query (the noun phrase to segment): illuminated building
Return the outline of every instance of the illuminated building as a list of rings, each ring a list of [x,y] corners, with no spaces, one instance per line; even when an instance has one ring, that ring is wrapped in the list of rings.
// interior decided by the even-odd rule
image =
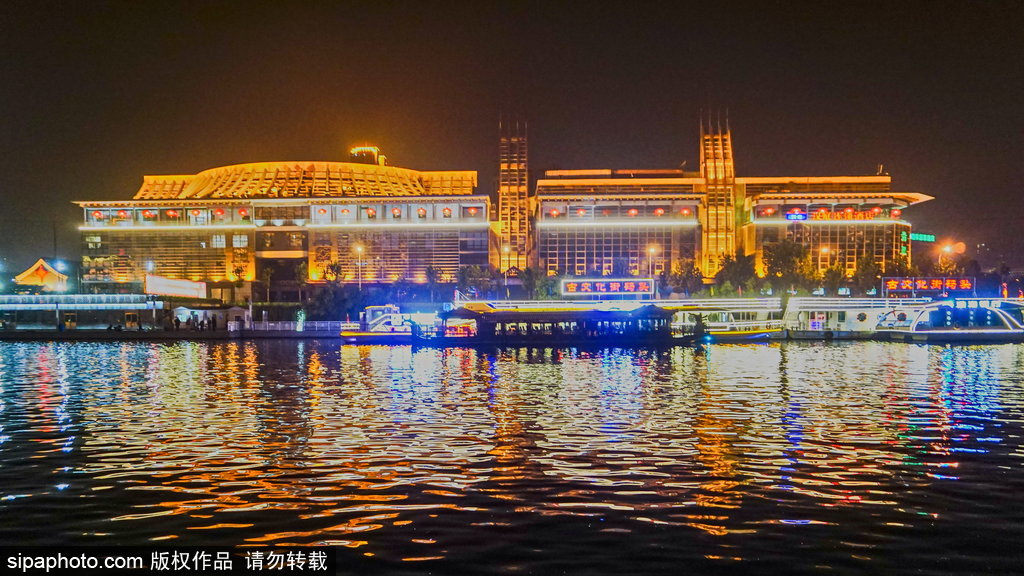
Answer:
[[[488,264],[489,197],[476,194],[476,171],[420,171],[388,166],[377,147],[353,148],[350,162],[277,162],[242,164],[215,168],[192,175],[147,176],[132,200],[106,202],[90,201],[78,202],[84,211],[82,283],[98,291],[133,287],[137,291],[146,274],[211,283],[211,297],[234,299],[249,292],[252,280],[292,283],[305,272],[313,282],[335,277],[352,282],[426,281],[427,267],[434,266],[441,280],[454,279],[460,266]]]
[[[765,245],[789,239],[807,247],[817,270],[839,265],[850,276],[861,258],[871,258],[884,269],[902,256],[910,263],[911,227],[901,213],[906,207],[932,198],[921,193],[893,191],[890,175],[811,177],[735,177],[731,131],[702,126],[700,171],[666,170],[551,170],[536,185],[538,264],[549,274],[594,275],[662,273],[681,258],[693,258],[707,278],[719,271],[723,258],[737,254],[754,255],[758,271],[764,274],[763,253]]]
[[[515,122],[499,122],[499,169],[497,199],[497,220],[495,228],[497,239],[497,261],[491,261],[503,273],[512,268],[522,269],[527,267],[533,252],[533,240],[530,227],[530,197],[528,171],[528,154],[526,126]]]
[[[754,256],[758,273],[764,274],[764,246],[788,239],[806,246],[818,271],[837,266],[851,276],[862,258],[871,258],[886,271],[897,260],[911,261],[911,225],[903,217],[903,209],[932,197],[918,193],[893,190],[890,175],[805,177],[737,177],[730,128],[701,123],[699,170],[549,170],[531,187],[525,124],[502,122],[499,127],[499,171],[493,206],[488,193],[478,194],[476,171],[419,171],[389,166],[377,147],[352,148],[350,162],[271,162],[225,166],[190,175],[147,176],[132,200],[78,202],[84,214],[82,285],[91,291],[138,291],[146,275],[208,283],[211,297],[237,301],[252,296],[252,282],[286,288],[302,279],[316,283],[334,278],[353,283],[425,282],[432,266],[440,283],[454,282],[460,267],[489,265],[502,273],[535,266],[548,275],[657,277],[683,259],[692,259],[706,277],[713,277],[725,258],[740,253]]]

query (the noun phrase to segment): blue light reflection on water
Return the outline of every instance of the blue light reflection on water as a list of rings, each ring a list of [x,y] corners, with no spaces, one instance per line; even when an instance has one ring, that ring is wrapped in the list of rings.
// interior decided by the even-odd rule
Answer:
[[[453,567],[474,572],[521,570],[657,571],[682,562],[705,563],[712,569],[738,562],[790,571],[823,566],[893,572],[909,565],[936,572],[980,566],[1010,570],[1015,560],[1007,554],[1024,535],[1021,501],[1022,350],[1017,346],[935,347],[878,343],[715,345],[706,352],[554,349],[450,350],[349,346],[303,341],[163,344],[0,343],[0,538],[25,544],[108,543],[336,544],[354,558],[397,570],[403,565]]]

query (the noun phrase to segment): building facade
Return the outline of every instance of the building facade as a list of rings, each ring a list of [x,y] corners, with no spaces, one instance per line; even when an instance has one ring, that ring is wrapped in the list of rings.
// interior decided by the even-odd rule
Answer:
[[[535,232],[537,239],[537,264],[549,274],[594,275],[656,275],[671,268],[674,261],[691,258],[707,278],[716,274],[725,258],[741,254],[754,256],[758,274],[765,274],[764,247],[787,239],[806,246],[818,271],[839,265],[850,277],[861,259],[871,259],[885,270],[901,259],[911,263],[911,225],[902,214],[907,207],[932,198],[920,193],[893,190],[890,175],[815,177],[736,177],[730,129],[702,127],[700,171],[667,170],[549,170],[537,182]]]
[[[692,260],[707,278],[713,277],[725,259],[738,253],[754,256],[758,272],[764,274],[764,247],[788,239],[806,246],[818,270],[838,266],[851,276],[859,261],[870,258],[885,271],[899,260],[911,261],[911,226],[902,211],[932,197],[919,193],[894,190],[889,175],[816,177],[737,177],[730,127],[701,125],[699,170],[549,170],[530,185],[525,125],[503,123],[500,127],[498,181],[493,195],[478,192],[476,171],[421,171],[389,166],[377,147],[353,148],[348,162],[272,162],[225,166],[190,175],[148,176],[130,201],[81,201],[83,253],[81,283],[89,292],[139,291],[147,275],[206,282],[210,297],[237,300],[253,296],[252,285],[294,285],[336,279],[351,283],[452,282],[464,266],[487,266],[510,275],[531,266],[549,275],[602,276],[655,276],[670,270],[677,261]]]
[[[132,200],[107,202],[79,201],[85,219],[80,228],[83,240],[82,285],[95,291],[138,290],[147,275],[208,282],[212,297],[236,299],[257,280],[267,284],[297,282],[301,277],[314,282],[332,278],[361,283],[425,281],[430,267],[440,281],[453,280],[461,266],[488,264],[489,197],[476,193],[476,171],[418,171],[388,166],[376,148],[353,148],[351,162],[285,162],[244,164],[216,168],[193,175],[147,176]]]

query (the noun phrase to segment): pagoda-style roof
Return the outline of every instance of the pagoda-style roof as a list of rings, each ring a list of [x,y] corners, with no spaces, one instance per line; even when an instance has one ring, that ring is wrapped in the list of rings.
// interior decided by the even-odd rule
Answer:
[[[15,283],[22,286],[38,286],[48,290],[64,290],[66,287],[68,276],[58,271],[43,259],[41,257],[38,261],[13,279]]]

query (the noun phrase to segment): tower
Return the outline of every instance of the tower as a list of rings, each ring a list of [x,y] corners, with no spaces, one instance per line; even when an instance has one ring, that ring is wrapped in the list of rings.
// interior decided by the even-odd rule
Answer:
[[[527,133],[527,124],[499,119],[499,170],[497,195],[498,213],[498,245],[497,249],[499,270],[504,272],[513,267],[522,269],[528,266],[532,250],[531,242],[529,193]]]
[[[734,255],[736,251],[736,187],[731,132],[727,118],[724,132],[720,120],[713,128],[710,115],[706,127],[701,117],[701,176],[705,182],[706,191],[701,221],[701,269],[706,278],[714,276],[721,267],[721,263],[724,257]]]

